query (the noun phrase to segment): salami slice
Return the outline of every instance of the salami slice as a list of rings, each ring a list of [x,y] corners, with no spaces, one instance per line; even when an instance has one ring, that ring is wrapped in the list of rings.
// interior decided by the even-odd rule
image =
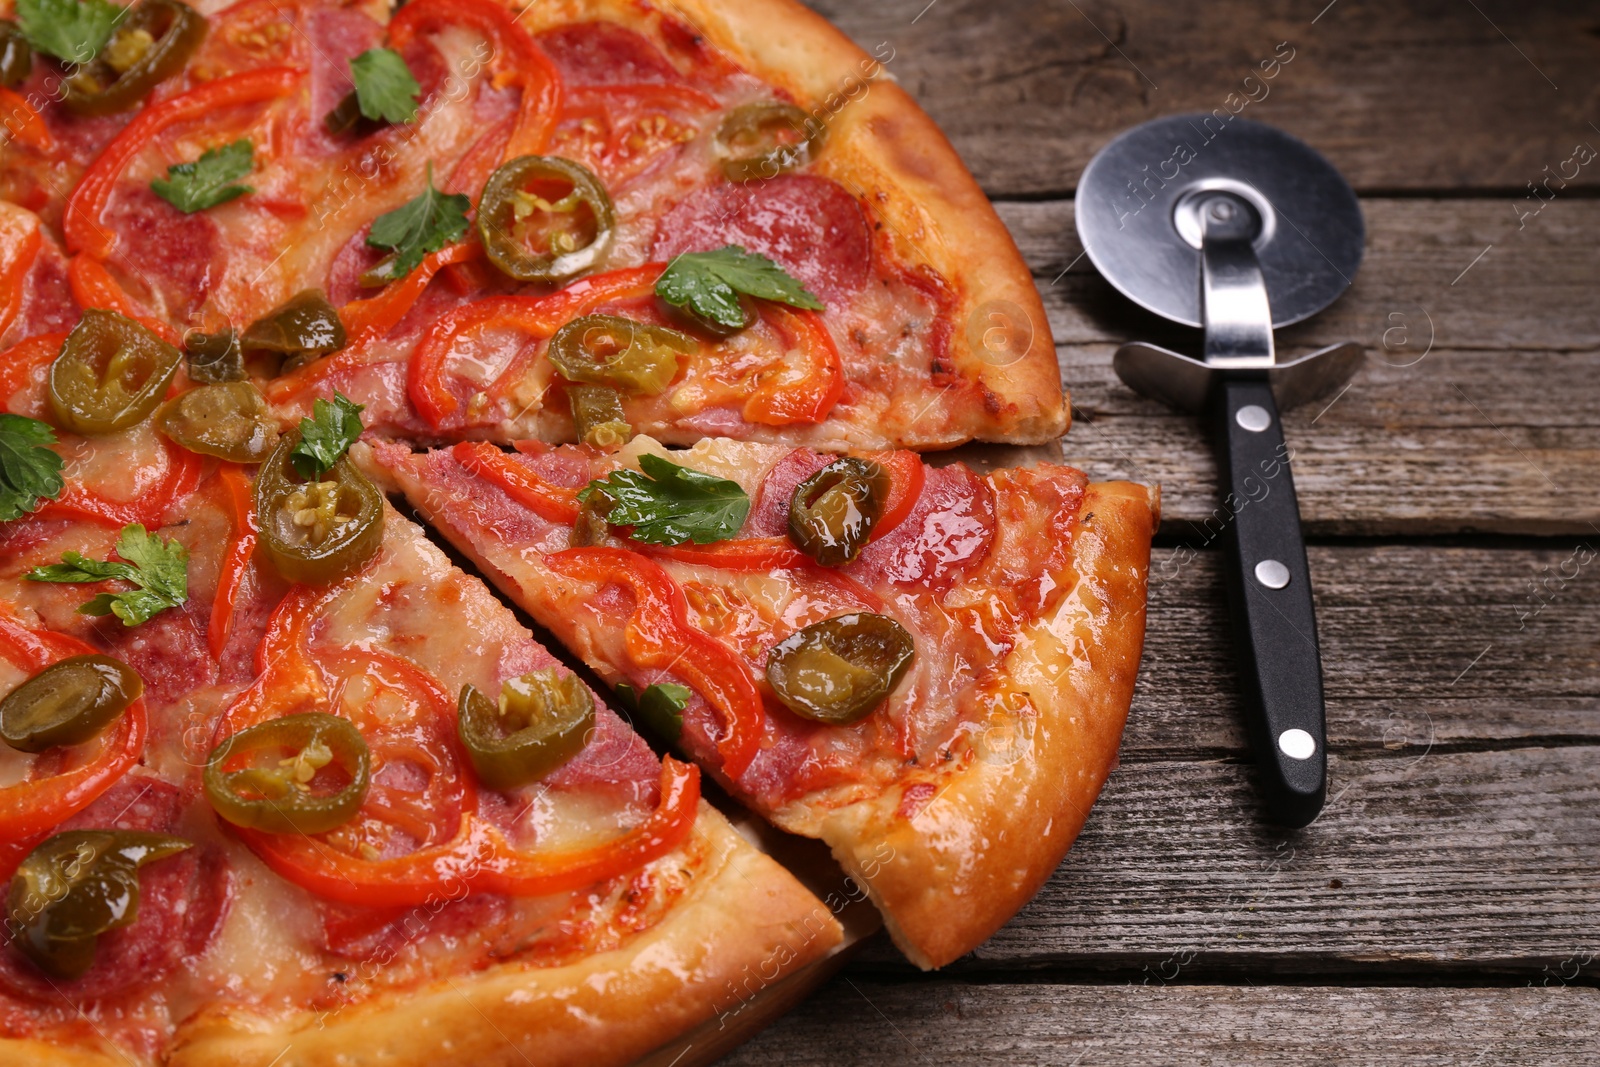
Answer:
[[[855,197],[833,180],[812,175],[785,175],[766,181],[739,184],[721,183],[700,189],[671,208],[657,223],[651,257],[663,260],[684,252],[712,250],[733,243],[770,258],[804,283],[826,303],[842,304],[865,285],[871,265],[870,231],[864,212]]]

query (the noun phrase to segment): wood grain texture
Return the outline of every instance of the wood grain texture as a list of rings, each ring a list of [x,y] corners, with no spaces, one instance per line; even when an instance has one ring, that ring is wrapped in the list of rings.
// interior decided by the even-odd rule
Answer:
[[[1591,296],[1600,268],[1600,204],[1576,200],[1552,205],[1520,232],[1505,205],[1472,201],[1366,200],[1369,235],[1368,255],[1351,290],[1321,316],[1278,334],[1283,350],[1293,353],[1351,339],[1368,347],[1368,362],[1346,391],[1284,415],[1304,524],[1309,534],[1413,534],[1475,532],[1593,535],[1600,526],[1600,303]],[[1067,459],[1096,476],[1162,483],[1164,530],[1187,533],[1216,513],[1215,464],[1200,420],[1138,396],[1116,379],[1110,361],[1118,343],[1136,338],[1194,351],[1197,339],[1132,306],[1097,274],[1074,234],[1071,202],[1000,205],[1041,286],[1076,415],[1063,446]]]
[[[1125,973],[1178,957],[1189,974],[1360,973],[1370,969],[1449,973],[1496,971],[1531,975],[1574,954],[1600,955],[1600,778],[1594,771],[1600,747],[1535,748],[1486,752],[1432,752],[1349,758],[1335,745],[1330,762],[1330,800],[1316,822],[1301,832],[1263,826],[1247,763],[1236,761],[1127,763],[1116,771],[1075,847],[1039,896],[959,967],[1004,969],[1053,963]]]
[[[1558,744],[1600,744],[1600,652],[1596,649],[1594,620],[1600,616],[1600,548],[1575,545],[1524,550],[1381,544],[1358,546],[1313,546],[1309,551],[1328,706],[1331,751],[1364,757],[1385,754],[1412,758],[1430,749]],[[1121,756],[1126,761],[1242,756],[1246,750],[1229,629],[1220,552],[1177,548],[1153,552],[1146,646]]]
[[[1257,4],[1173,4],[1152,0],[1087,0],[1050,4],[973,0],[887,0],[866,4],[837,0],[809,1],[870,51],[886,43],[895,50],[889,69],[939,123],[992,197],[1068,194],[1094,151],[1127,127],[1160,115],[1221,109],[1282,127],[1326,153],[1360,191],[1411,189],[1499,189],[1516,198],[1528,195],[1527,184],[1557,173],[1580,141],[1600,148],[1595,129],[1593,65],[1600,52],[1600,16],[1590,4],[1570,2],[1530,5],[1501,0],[1396,4],[1377,0],[1278,0]],[[1568,190],[1600,186],[1599,159],[1577,169]],[[1294,56],[1270,80],[1247,83],[1275,53]]]
[[[847,977],[834,980],[822,993],[724,1062],[731,1067],[782,1067],[944,1063],[1084,1067],[1137,1063],[1210,1065],[1271,1064],[1281,1067],[1348,1065],[1439,1067],[1542,1067],[1546,1064],[1592,1062],[1600,1057],[1600,991],[1590,988],[1459,989],[1153,985],[1085,986],[1046,984],[970,986],[944,980],[910,985]]]

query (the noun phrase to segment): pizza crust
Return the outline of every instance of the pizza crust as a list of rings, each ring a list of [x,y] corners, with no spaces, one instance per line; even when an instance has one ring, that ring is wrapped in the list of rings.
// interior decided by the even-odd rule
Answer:
[[[970,439],[1017,444],[1042,444],[1065,434],[1071,421],[1047,317],[1029,270],[1008,230],[941,130],[892,79],[884,62],[860,49],[829,22],[793,0],[675,0],[668,8],[758,77],[784,89],[827,126],[828,145],[813,168],[858,195],[886,221],[908,263],[923,260],[953,285],[955,302],[949,355],[962,377],[976,379],[978,393],[900,429],[903,447],[922,449],[949,447]]]
[[[777,863],[744,840],[715,809],[702,801],[693,835],[709,856],[702,881],[659,923],[621,948],[561,966],[534,969],[508,965],[450,978],[433,988],[385,993],[325,1020],[309,1013],[284,1022],[237,1015],[207,1020],[181,1030],[168,1061],[171,1067],[424,1067],[450,1062],[492,1067],[629,1064],[661,1045],[663,1038],[734,1013],[747,998],[833,952],[843,930],[828,908]]]
[[[826,840],[840,862],[878,904],[894,942],[924,970],[945,965],[981,944],[1033,897],[1066,855],[1115,762],[1142,652],[1149,545],[1159,512],[1156,493],[1130,483],[1095,483],[1087,487],[1074,540],[1073,566],[1079,581],[1050,616],[1031,627],[1006,659],[1002,674],[1025,690],[1036,712],[1031,722],[998,713],[978,731],[947,773],[909,781],[874,798],[834,808],[812,799],[775,812],[777,825]],[[929,800],[906,799],[909,787],[932,788]]]

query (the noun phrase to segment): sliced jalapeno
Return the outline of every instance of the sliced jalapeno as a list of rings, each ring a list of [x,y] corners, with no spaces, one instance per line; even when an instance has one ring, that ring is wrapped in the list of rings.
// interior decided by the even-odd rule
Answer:
[[[13,749],[36,754],[53,747],[81,744],[98,735],[143,693],[142,679],[131,667],[112,657],[93,654],[69,657],[47,667],[10,692],[0,703],[0,738]]]
[[[187,374],[193,380],[202,384],[220,384],[247,380],[247,376],[239,336],[230,326],[214,333],[192,331],[183,339]]]
[[[585,547],[606,544],[610,534],[609,516],[617,501],[596,482],[584,495],[579,505],[579,511],[570,540],[570,547]]]
[[[94,60],[77,68],[65,81],[65,107],[80,115],[100,115],[125,111],[137,105],[158,83],[179,72],[206,36],[206,19],[180,0],[142,0],[123,17],[115,32]]]
[[[607,386],[630,394],[652,396],[662,393],[678,373],[679,355],[694,351],[694,340],[676,331],[616,316],[603,314],[584,316],[565,323],[550,340],[547,357],[558,372],[569,382]]]
[[[460,692],[458,732],[480,780],[493,789],[507,790],[536,781],[568,762],[582,750],[595,723],[595,708],[589,691],[574,675],[546,667],[503,682],[497,704],[469,684]]]
[[[867,542],[882,513],[891,485],[890,474],[879,464],[855,457],[844,457],[830,463],[797,486],[791,498],[788,525],[791,540],[799,548],[823,566],[839,566],[854,560]]]
[[[0,21],[0,86],[14,90],[32,71],[32,50],[17,23],[8,19]]]
[[[67,831],[44,840],[22,861],[10,882],[7,904],[8,925],[18,949],[49,977],[68,981],[83,975],[92,965],[99,935],[136,921],[140,899],[139,868],[192,847],[190,842],[170,835],[120,830]]]
[[[632,429],[623,411],[620,394],[615,389],[605,386],[572,384],[566,387],[579,440],[585,444],[608,450],[618,448],[632,437]]]
[[[831,724],[849,724],[866,716],[890,694],[908,669],[915,652],[911,636],[898,622],[884,615],[857,613],[830,618],[806,627],[775,645],[769,654],[765,676],[779,700],[798,716]]]
[[[253,492],[261,545],[282,576],[293,582],[325,585],[353,574],[377,554],[383,538],[383,497],[380,491],[344,457],[319,481],[304,481],[293,468],[291,454],[301,435],[296,431],[284,435],[258,471]]]
[[[220,817],[235,825],[272,833],[320,833],[344,824],[358,813],[370,786],[371,752],[359,731],[346,719],[318,711],[273,719],[233,735],[212,749],[202,779],[207,796]]]
[[[346,331],[337,311],[322,290],[313,288],[301,291],[247,328],[239,340],[244,354],[263,353],[283,356],[282,371],[289,371],[322,355],[342,348],[346,343]]]
[[[723,171],[730,180],[740,182],[768,179],[808,164],[820,152],[826,127],[795,105],[778,102],[760,102],[735,107],[721,120],[713,140],[713,149],[722,160]]]
[[[234,463],[258,463],[270,453],[279,439],[277,424],[270,416],[263,398],[255,386],[247,381],[201,386],[177,396],[163,405],[156,417],[157,428],[176,443],[192,452],[214,456]]]
[[[49,394],[53,410],[63,428],[85,435],[103,434],[126,428],[142,420],[158,406],[182,359],[178,350],[138,323],[119,314],[101,309],[88,309],[66,339],[49,372]]]
[[[520,281],[563,282],[600,265],[613,242],[616,215],[610,197],[594,173],[576,162],[558,157],[522,156],[501,165],[486,183],[478,209],[476,225],[488,258],[503,272]]]

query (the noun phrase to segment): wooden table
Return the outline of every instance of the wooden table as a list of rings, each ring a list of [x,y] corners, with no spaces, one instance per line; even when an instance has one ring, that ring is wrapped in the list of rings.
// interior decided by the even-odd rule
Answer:
[[[1452,0],[1160,4],[1109,0],[817,0],[815,5],[869,50],[894,49],[889,68],[945,129],[1008,223],[1032,265],[1050,315],[1075,421],[1063,448],[1068,459],[1096,476],[1161,482],[1166,507],[1152,569],[1149,636],[1122,759],[1077,846],[1034,902],[976,953],[934,975],[913,970],[885,940],[873,942],[819,993],[726,1061],[728,1064],[1600,1063],[1600,4]],[[1111,352],[1131,339],[1193,345],[1124,302],[1082,256],[1072,221],[1073,185],[1092,153],[1118,132],[1149,117],[1230,106],[1260,61],[1293,53],[1242,115],[1275,124],[1321,149],[1360,192],[1368,228],[1367,258],[1353,288],[1334,308],[1279,336],[1290,352],[1355,339],[1369,347],[1369,366],[1338,396],[1285,418],[1310,548],[1328,693],[1329,802],[1313,826],[1287,833],[1262,824],[1253,791],[1229,646],[1220,561],[1205,526],[1215,507],[1212,454],[1194,418],[1178,415],[1128,392],[1110,371]]]

